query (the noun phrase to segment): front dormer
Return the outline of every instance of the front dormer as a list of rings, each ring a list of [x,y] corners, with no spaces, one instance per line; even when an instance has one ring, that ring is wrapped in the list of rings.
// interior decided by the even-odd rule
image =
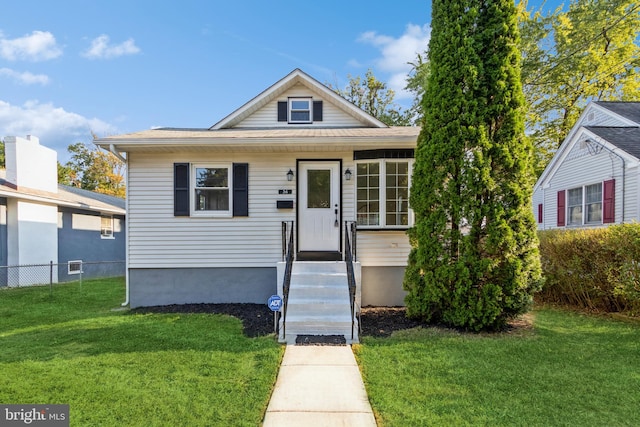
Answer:
[[[233,129],[295,128],[307,127],[320,128],[387,128],[385,124],[354,105],[327,87],[298,69],[296,69],[241,107],[211,127],[210,130]]]

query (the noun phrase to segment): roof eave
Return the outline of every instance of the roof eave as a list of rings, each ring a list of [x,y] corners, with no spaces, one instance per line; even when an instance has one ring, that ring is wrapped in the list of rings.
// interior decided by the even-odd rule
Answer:
[[[12,198],[17,199],[31,201],[45,204],[79,209],[114,214],[125,215],[126,211],[125,209],[115,207],[99,206],[76,202],[62,200],[51,197],[42,196],[0,189],[0,197]]]

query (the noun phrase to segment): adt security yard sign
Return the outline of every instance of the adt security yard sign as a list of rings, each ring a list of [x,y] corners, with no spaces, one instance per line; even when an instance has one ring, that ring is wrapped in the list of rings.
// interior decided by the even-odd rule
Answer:
[[[268,300],[268,306],[271,310],[275,312],[280,311],[280,310],[282,306],[282,299],[280,296],[276,295],[272,295]]]
[[[277,323],[278,316],[278,312],[281,310],[282,306],[282,298],[278,295],[272,295],[268,300],[268,306],[274,313],[274,331],[277,335],[278,331],[278,321]]]

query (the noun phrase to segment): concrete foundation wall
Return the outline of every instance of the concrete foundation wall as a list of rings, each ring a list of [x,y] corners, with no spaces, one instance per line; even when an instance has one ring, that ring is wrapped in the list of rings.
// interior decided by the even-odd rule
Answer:
[[[405,269],[405,267],[382,267],[362,266],[362,306],[405,306],[404,299],[406,293],[402,287]]]
[[[129,269],[130,304],[131,308],[147,306],[195,303],[251,303],[266,304],[269,297],[276,293],[276,267],[271,268],[193,268],[171,269]]]

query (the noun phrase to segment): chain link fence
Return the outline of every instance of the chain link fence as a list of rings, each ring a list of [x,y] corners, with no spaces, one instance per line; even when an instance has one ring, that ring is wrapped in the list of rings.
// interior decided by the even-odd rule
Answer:
[[[12,266],[0,266],[0,288],[32,286],[39,285],[50,285],[86,279],[103,278],[108,277],[125,276],[126,262],[123,261],[84,262],[80,260],[63,263],[57,263],[24,265]]]

